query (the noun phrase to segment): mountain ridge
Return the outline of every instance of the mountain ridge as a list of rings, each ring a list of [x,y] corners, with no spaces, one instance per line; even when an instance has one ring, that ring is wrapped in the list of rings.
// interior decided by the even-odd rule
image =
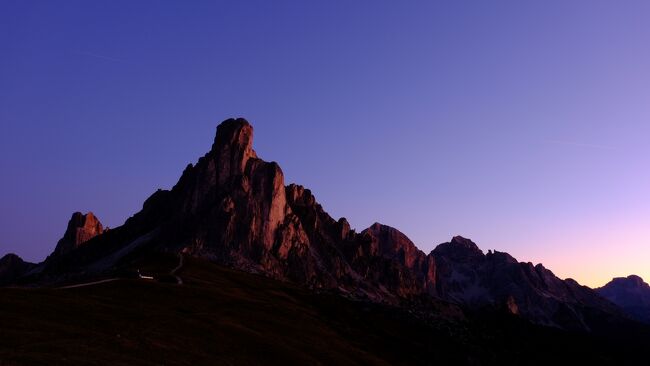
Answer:
[[[589,289],[573,281],[564,281],[542,266],[519,262],[507,253],[496,252],[485,254],[471,240],[458,236],[425,254],[405,235],[395,228],[377,223],[357,234],[344,217],[335,220],[323,208],[309,189],[296,184],[285,185],[283,171],[277,163],[261,160],[253,148],[253,127],[243,118],[225,120],[219,125],[210,151],[185,168],[177,183],[169,190],[158,190],[145,201],[141,210],[119,227],[106,231],[93,219],[83,220],[75,213],[58,248],[73,248],[57,251],[38,267],[26,281],[34,283],[52,283],[60,279],[115,272],[140,257],[157,252],[181,253],[211,260],[216,263],[317,289],[333,290],[352,298],[396,305],[433,300],[449,301],[470,309],[496,308],[520,316],[534,323],[570,329],[590,330],[598,326],[591,320],[593,312],[609,317],[623,317],[618,308]]]
[[[635,319],[645,323],[650,324],[650,286],[640,276],[634,275],[630,275],[626,277],[618,277],[613,279],[608,283],[602,287],[595,289],[596,292],[622,308]]]

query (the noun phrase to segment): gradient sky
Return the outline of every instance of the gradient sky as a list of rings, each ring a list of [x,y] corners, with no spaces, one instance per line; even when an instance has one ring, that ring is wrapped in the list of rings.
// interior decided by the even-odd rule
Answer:
[[[171,188],[187,163],[194,162],[210,148],[217,123],[229,117],[244,116],[255,126],[255,148],[262,159],[279,161],[289,181],[309,186],[333,217],[346,216],[359,231],[377,221],[402,229],[425,253],[458,233],[474,240],[483,249],[506,251],[522,261],[541,262],[561,277],[571,277],[590,286],[602,285],[613,277],[633,273],[650,278],[650,1],[406,1],[46,1],[2,0],[0,10],[0,253],[14,252],[31,261],[39,261],[52,251],[73,211],[92,211],[108,226],[115,227],[141,208],[142,202],[158,188]]]

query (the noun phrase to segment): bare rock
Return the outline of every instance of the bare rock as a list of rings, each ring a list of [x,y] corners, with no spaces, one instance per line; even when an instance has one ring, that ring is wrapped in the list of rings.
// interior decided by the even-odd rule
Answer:
[[[101,223],[91,211],[86,214],[82,214],[81,212],[75,212],[70,219],[66,230],[63,236],[59,241],[54,252],[54,255],[62,255],[71,252],[91,239],[101,234],[105,231]]]

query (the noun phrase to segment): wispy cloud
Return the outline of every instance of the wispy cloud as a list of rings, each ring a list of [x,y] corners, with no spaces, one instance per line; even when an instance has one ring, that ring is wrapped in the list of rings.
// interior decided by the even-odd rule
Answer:
[[[615,148],[611,146],[598,144],[586,143],[578,141],[562,140],[545,140],[544,142],[547,144],[557,145],[568,146],[583,148],[597,149],[604,150],[615,150]]]
[[[84,51],[76,51],[75,53],[79,55],[87,56],[96,58],[109,61],[123,63],[127,61],[117,58],[103,55],[95,53]]]

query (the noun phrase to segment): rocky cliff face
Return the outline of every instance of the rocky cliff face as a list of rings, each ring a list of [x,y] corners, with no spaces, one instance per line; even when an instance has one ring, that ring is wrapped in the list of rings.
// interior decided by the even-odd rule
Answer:
[[[627,277],[615,278],[603,287],[596,289],[598,293],[609,300],[622,308],[627,314],[636,319],[650,324],[650,286],[640,277],[635,275],[631,275]]]
[[[433,265],[402,233],[378,224],[360,234],[355,233],[344,218],[335,220],[325,212],[310,190],[298,185],[285,186],[284,175],[278,164],[261,160],[252,148],[253,128],[246,120],[226,120],[219,126],[212,149],[194,166],[188,166],[176,186],[165,196],[163,206],[170,207],[170,216],[163,229],[173,241],[165,244],[195,255],[208,258],[235,267],[266,274],[275,278],[297,282],[315,288],[335,289],[357,296],[392,302],[406,296],[417,296],[434,287],[431,283],[427,288],[426,279],[434,280]]]
[[[27,273],[30,270],[35,267],[35,264],[26,262],[18,256],[12,253],[10,253],[1,258],[0,259],[0,285],[7,285],[13,283],[13,281]]]
[[[135,257],[147,255],[153,251],[182,252],[214,261],[232,267],[304,285],[311,288],[333,290],[351,297],[398,304],[439,299],[456,303],[470,309],[493,308],[517,314],[538,323],[580,329],[590,329],[585,309],[614,314],[617,309],[594,292],[569,280],[563,282],[542,266],[518,262],[506,253],[484,253],[470,240],[458,236],[426,255],[397,229],[377,223],[359,233],[353,231],[345,218],[335,220],[320,205],[310,190],[295,184],[285,186],[283,173],[277,163],[264,161],[253,151],[253,127],[244,119],[230,119],[219,125],[211,150],[194,165],[189,164],[172,190],[160,190],[145,201],[143,208],[122,226],[106,232],[92,214],[75,214],[43,273],[51,278],[57,274],[85,273],[114,270]]]
[[[104,229],[101,223],[92,212],[83,215],[81,212],[74,212],[68,223],[67,228],[63,236],[58,242],[53,255],[58,256],[63,255],[70,252],[91,239],[103,233]]]

